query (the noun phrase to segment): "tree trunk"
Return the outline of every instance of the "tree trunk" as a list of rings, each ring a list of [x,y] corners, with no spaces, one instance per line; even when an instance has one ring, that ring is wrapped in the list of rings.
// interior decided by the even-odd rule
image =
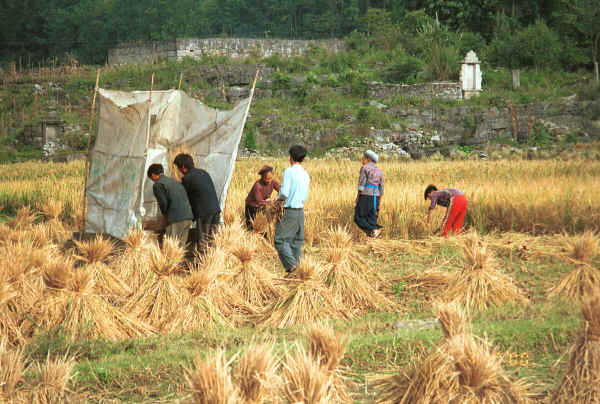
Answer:
[[[520,70],[518,69],[513,69],[512,72],[512,86],[513,90],[516,90],[520,88]]]
[[[599,69],[599,64],[598,62],[594,62],[594,82],[596,87],[600,86]]]

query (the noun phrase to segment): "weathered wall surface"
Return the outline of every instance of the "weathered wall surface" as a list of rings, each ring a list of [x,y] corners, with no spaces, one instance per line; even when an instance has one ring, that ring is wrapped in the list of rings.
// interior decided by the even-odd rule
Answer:
[[[286,57],[305,54],[312,47],[321,47],[333,53],[344,50],[344,41],[336,39],[318,40],[255,39],[249,38],[208,38],[204,39],[194,38],[183,38],[175,40],[156,42],[131,42],[122,44],[108,51],[108,64],[119,64],[143,62],[151,62],[161,58],[181,60],[185,57],[200,58],[204,55],[223,55],[235,58],[242,58],[250,56],[267,57],[276,54]]]
[[[373,99],[382,100],[389,99],[396,96],[413,97],[428,99],[435,98],[458,99],[462,99],[462,91],[459,82],[437,82],[417,84],[412,85],[406,84],[397,84],[377,82],[368,82],[367,85],[368,98]]]

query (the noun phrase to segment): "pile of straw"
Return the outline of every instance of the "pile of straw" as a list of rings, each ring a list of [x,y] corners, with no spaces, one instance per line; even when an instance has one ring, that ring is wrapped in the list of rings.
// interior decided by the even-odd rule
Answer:
[[[149,250],[152,244],[144,232],[136,230],[132,230],[124,237],[125,248],[122,253],[115,256],[109,264],[115,275],[125,282],[130,290],[137,290],[155,273],[147,267],[149,259]]]
[[[44,364],[36,364],[35,368],[37,383],[31,393],[31,402],[35,404],[48,404],[68,401],[68,386],[71,380],[76,363],[73,358],[58,358],[50,360],[49,356]]]
[[[502,368],[500,358],[485,341],[479,341],[466,330],[466,320],[458,307],[454,304],[449,306],[438,306],[438,314],[446,339],[419,364],[400,374],[375,378],[374,387],[380,391],[376,402],[405,404],[416,403],[448,403],[452,404],[471,403],[496,403],[500,404],[511,403],[530,403],[531,399],[526,390],[527,385],[521,381],[514,382],[510,380]]]
[[[334,402],[331,385],[333,380],[329,371],[324,367],[299,345],[295,354],[288,353],[282,371],[282,375],[283,383],[281,389],[281,395],[285,402],[291,404],[301,403],[306,404],[323,404]]]
[[[53,262],[46,267],[44,273],[44,280],[47,286],[47,290],[36,306],[36,310],[33,314],[39,324],[47,330],[57,329],[59,326],[64,328],[73,340],[84,338],[102,338],[113,341],[146,336],[154,334],[155,330],[143,322],[123,312],[112,305],[95,292],[95,284],[92,274],[86,271],[73,269],[72,263],[64,262]]]
[[[303,258],[295,273],[295,278],[287,280],[291,289],[276,302],[268,306],[262,314],[259,323],[263,326],[281,328],[308,323],[313,323],[324,318],[334,318],[341,319],[350,317],[347,308],[337,301],[328,289],[324,287],[322,280],[322,272],[319,268],[325,266],[309,256]]]
[[[232,360],[226,363],[224,351],[220,348],[210,357],[205,360],[198,356],[194,364],[194,368],[186,370],[185,377],[189,388],[192,394],[193,401],[198,404],[236,404],[242,402],[240,398],[240,392],[233,382],[231,375],[231,369],[230,367]]]
[[[600,275],[597,269],[592,266],[593,259],[597,256],[599,248],[598,235],[592,232],[586,232],[580,235],[572,236],[563,235],[562,240],[568,252],[568,258],[576,264],[576,268],[562,278],[560,282],[549,290],[549,297],[553,298],[560,296],[579,301],[593,295],[596,290],[600,288]]]
[[[0,338],[3,338],[10,346],[25,346],[29,332],[24,330],[22,324],[24,320],[16,304],[15,304],[18,293],[10,284],[3,280],[0,283]]]
[[[90,273],[94,279],[94,283],[97,293],[110,299],[119,304],[123,302],[125,298],[131,294],[132,290],[128,284],[122,279],[105,263],[116,247],[114,242],[97,235],[94,239],[87,241],[74,241],[78,251],[75,258],[86,264],[83,270]]]
[[[566,373],[552,398],[552,403],[600,403],[600,290],[596,290],[595,295],[584,302],[582,307],[583,323],[583,330],[570,350],[570,355]]]
[[[444,299],[448,301],[456,300],[466,306],[480,310],[493,306],[499,306],[506,303],[517,304],[526,304],[528,300],[514,282],[511,277],[500,271],[492,251],[488,247],[486,241],[480,238],[474,231],[462,238],[461,243],[463,255],[463,268],[450,283],[444,294]]]
[[[25,366],[25,362],[22,350],[20,349],[9,349],[5,341],[0,339],[0,401],[5,402],[9,400],[15,393],[17,384],[21,378]]]
[[[360,314],[372,309],[383,311],[393,311],[398,309],[396,303],[389,299],[377,289],[387,283],[378,273],[374,271],[366,261],[354,250],[351,236],[345,228],[339,226],[328,230],[322,242],[329,265],[325,274],[325,284],[337,300],[354,312]]]
[[[243,402],[255,404],[262,403],[266,401],[275,402],[274,396],[279,380],[277,373],[277,360],[273,354],[273,346],[270,344],[258,344],[252,343],[242,355],[236,364],[234,381],[238,387],[239,392]]]
[[[330,395],[334,401],[345,403],[351,401],[347,388],[345,379],[341,372],[340,365],[345,353],[347,339],[344,335],[335,333],[331,327],[322,325],[312,326],[308,333],[308,351],[313,358],[331,378]]]
[[[192,268],[189,276],[186,277],[184,285],[189,294],[190,298],[181,309],[182,315],[176,317],[180,323],[176,328],[183,330],[193,331],[204,328],[210,328],[217,324],[231,326],[233,325],[233,314],[228,296],[223,294],[221,288],[217,283],[214,276],[209,272]]]
[[[182,265],[185,255],[185,251],[176,240],[169,237],[164,237],[162,248],[155,243],[150,247],[147,266],[157,275],[148,279],[128,301],[125,307],[128,311],[145,322],[163,332],[169,332],[176,331],[181,323],[182,309],[189,300],[189,295],[183,285],[183,279],[176,274],[183,269]]]

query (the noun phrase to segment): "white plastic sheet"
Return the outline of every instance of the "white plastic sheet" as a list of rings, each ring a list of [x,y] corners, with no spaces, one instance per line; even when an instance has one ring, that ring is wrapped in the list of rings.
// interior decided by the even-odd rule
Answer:
[[[205,169],[212,177],[222,209],[224,208],[228,188],[233,172],[239,144],[254,91],[229,112],[213,109],[177,90],[152,92],[152,102],[149,106],[149,92],[124,92],[99,89],[100,109],[98,134],[91,156],[91,167],[86,194],[88,203],[85,232],[106,233],[122,239],[131,227],[139,226],[144,219],[158,216],[158,206],[152,192],[152,183],[145,174],[150,164],[161,163],[169,176],[169,153],[183,147],[192,152],[197,167]]]

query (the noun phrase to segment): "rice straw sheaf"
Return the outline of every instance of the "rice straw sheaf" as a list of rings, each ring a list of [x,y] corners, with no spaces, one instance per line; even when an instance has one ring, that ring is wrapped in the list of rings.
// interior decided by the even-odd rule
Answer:
[[[532,402],[527,390],[528,385],[521,381],[511,381],[502,368],[500,358],[484,341],[478,342],[471,334],[459,334],[450,338],[420,363],[406,373],[376,378],[372,386],[378,390],[377,402],[384,403],[415,404],[438,403],[461,404],[497,403],[502,404],[516,403],[523,404]]]
[[[205,328],[210,328],[217,324],[231,326],[233,314],[228,300],[228,296],[222,294],[221,289],[217,283],[214,276],[209,272],[192,268],[190,273],[185,279],[184,285],[189,293],[190,297],[181,309],[183,314],[177,317],[180,323],[177,327],[184,331],[188,330],[192,331]]]
[[[131,230],[124,238],[125,247],[121,254],[115,255],[109,264],[115,274],[121,279],[126,282],[131,290],[138,290],[141,285],[150,277],[154,276],[154,272],[147,267],[149,250],[152,244],[148,236],[141,231],[135,230]]]
[[[591,264],[594,258],[598,255],[600,248],[600,241],[597,233],[591,231],[587,231],[581,234],[571,236],[564,234],[561,238],[567,251],[568,257],[578,263]]]
[[[350,402],[351,399],[348,393],[346,382],[339,367],[345,353],[347,339],[344,335],[335,333],[331,327],[323,325],[317,325],[310,328],[308,334],[308,351],[313,358],[320,364],[320,366],[330,374],[332,378],[331,389],[331,395],[336,402]]]
[[[14,395],[17,384],[22,376],[25,364],[23,353],[21,349],[9,349],[6,341],[2,340],[0,342],[0,401],[7,401]]]
[[[78,252],[75,256],[77,259],[89,264],[100,262],[104,262],[111,253],[115,250],[116,246],[114,242],[102,237],[101,235],[97,235],[94,239],[86,241],[81,241],[73,240],[77,248]]]
[[[452,282],[456,278],[456,273],[442,270],[429,269],[427,270],[411,270],[407,271],[400,277],[393,281],[398,282],[403,282],[407,284],[407,289],[414,289],[425,293],[429,296],[433,296],[441,294]]]
[[[273,348],[272,344],[260,344],[252,343],[240,357],[235,367],[234,380],[239,390],[243,402],[255,404],[262,403],[266,400],[273,401],[273,395],[278,385],[279,379],[277,372],[278,361],[273,354]]]
[[[571,348],[566,373],[552,398],[552,403],[600,403],[600,290],[596,290],[595,294],[584,302],[582,307],[583,327],[581,334]]]
[[[160,249],[157,244],[151,246],[148,257],[148,266],[157,275],[148,279],[129,300],[125,307],[127,311],[154,327],[164,332],[177,331],[177,327],[181,324],[182,308],[189,302],[190,295],[183,286],[183,279],[177,276],[177,272],[182,270],[182,265],[185,254],[185,250],[180,246],[176,240],[166,236]]]
[[[299,403],[308,404],[324,404],[334,402],[331,386],[333,379],[329,371],[324,367],[300,346],[297,346],[297,351],[293,354],[287,354],[285,362],[281,373],[283,381],[281,390],[281,394],[284,402],[291,404]]]
[[[128,283],[115,273],[112,268],[102,262],[95,262],[81,267],[80,270],[89,272],[93,276],[96,293],[103,296],[112,303],[119,306],[123,305],[127,297],[131,295],[133,290]]]
[[[37,376],[37,383],[32,392],[31,403],[36,404],[50,404],[68,401],[68,386],[73,375],[73,371],[77,362],[72,358],[60,358],[50,359],[49,355],[44,364],[36,364],[35,369]]]
[[[55,199],[50,199],[42,203],[38,207],[44,216],[49,220],[59,220],[61,213],[62,215],[63,207],[62,201]]]
[[[33,224],[36,219],[37,215],[33,212],[29,206],[23,206],[18,209],[17,213],[15,218],[8,221],[8,225],[13,229],[22,230],[27,229]]]
[[[446,338],[450,338],[459,335],[471,333],[467,329],[468,319],[465,310],[456,302],[445,303],[441,302],[436,302],[434,305],[436,311],[436,315],[438,319],[443,332]]]
[[[443,294],[445,301],[452,301],[456,300],[464,305],[478,310],[482,310],[492,306],[498,306],[506,303],[517,304],[527,304],[528,300],[514,282],[512,278],[499,270],[494,256],[484,240],[479,237],[474,231],[467,235],[462,237],[463,267]]]
[[[371,309],[376,309],[382,311],[392,311],[397,309],[397,305],[377,289],[386,282],[354,251],[351,236],[345,228],[339,226],[330,230],[326,233],[323,244],[329,265],[325,274],[325,283],[336,299],[346,306],[357,313],[363,313]]]
[[[554,298],[560,296],[578,301],[580,301],[594,294],[595,291],[600,288],[600,274],[596,268],[586,264],[579,264],[576,268],[563,277],[560,282],[549,290],[549,297]]]
[[[256,257],[257,243],[248,237],[236,242],[231,248],[232,254],[238,259],[231,269],[232,273],[231,278],[227,280],[233,287],[241,297],[251,305],[259,308],[279,299],[286,290],[283,286],[274,282],[275,277],[272,272],[266,269]]]
[[[146,324],[113,306],[95,292],[93,275],[89,272],[81,270],[73,270],[67,266],[56,265],[45,270],[44,279],[48,287],[48,291],[42,298],[38,305],[38,311],[34,314],[38,323],[49,331],[62,326],[74,341],[83,338],[102,338],[113,341],[146,336],[155,334],[155,330]]]
[[[0,337],[11,346],[24,346],[26,343],[29,330],[25,330],[24,323],[25,321],[21,312],[16,304],[18,294],[11,284],[4,281],[0,281]]]
[[[344,306],[338,302],[328,289],[323,286],[321,268],[325,265],[308,256],[302,258],[301,262],[295,272],[295,278],[286,280],[290,285],[290,290],[276,302],[270,305],[263,311],[259,322],[262,326],[280,328],[309,323],[313,323],[324,318],[333,318],[340,319],[349,318],[350,314]]]
[[[218,348],[215,353],[205,360],[200,357],[197,358],[192,369],[187,369],[185,373],[185,378],[192,395],[193,402],[199,404],[237,404],[242,402],[239,391],[232,381],[230,365],[231,361],[226,362],[224,351]]]

